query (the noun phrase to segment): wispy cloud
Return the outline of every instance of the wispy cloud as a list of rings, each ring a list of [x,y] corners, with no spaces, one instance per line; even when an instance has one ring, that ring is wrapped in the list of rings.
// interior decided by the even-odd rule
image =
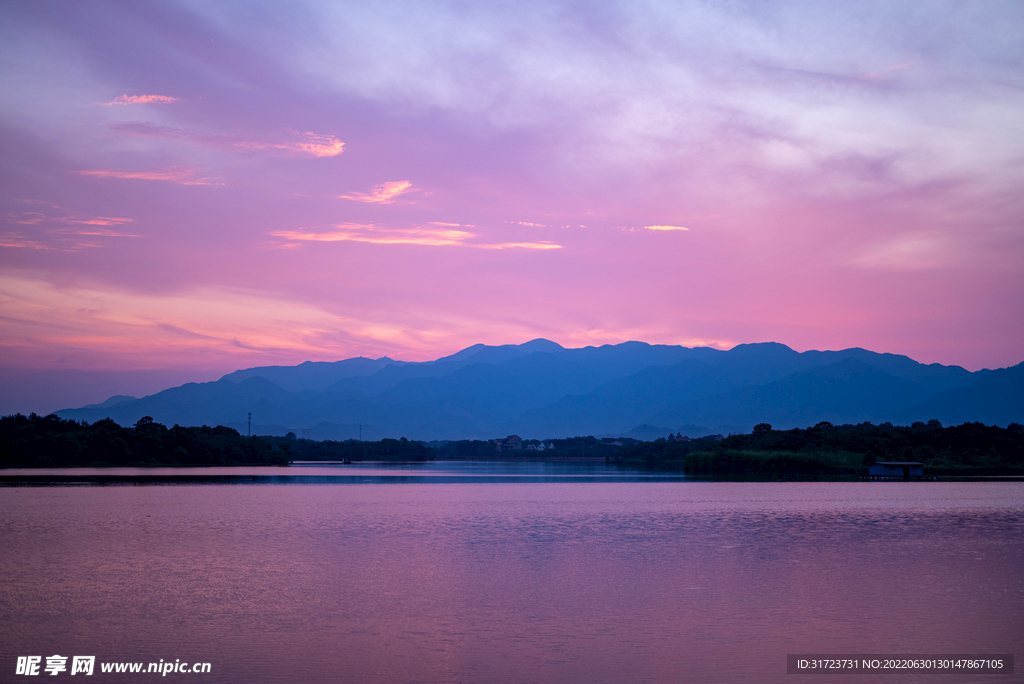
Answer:
[[[331,135],[324,135],[311,132],[301,134],[303,139],[297,142],[273,145],[278,149],[285,149],[302,152],[318,157],[333,157],[342,154],[345,143]]]
[[[348,241],[382,244],[411,244],[433,246],[463,245],[466,240],[473,238],[474,234],[462,230],[427,228],[397,229],[382,228],[372,225],[346,223],[338,225],[339,230],[325,233],[319,233],[296,231],[284,231],[272,233],[274,236],[295,241],[329,242]]]
[[[562,245],[549,242],[509,242],[505,243],[483,244],[476,244],[466,245],[477,248],[493,250],[514,249],[548,250],[553,249],[561,249]]]
[[[52,219],[46,214],[35,212],[21,212],[19,213],[9,213],[5,215],[8,223],[15,223],[23,225],[35,225]]]
[[[956,254],[948,240],[940,236],[924,234],[912,234],[898,237],[892,240],[870,247],[852,260],[853,265],[863,268],[896,271],[915,271],[928,270],[950,266],[956,262]]]
[[[182,129],[166,126],[161,126],[147,122],[127,122],[114,124],[110,128],[115,131],[139,136],[175,139],[184,139],[197,140],[203,142],[212,142],[223,137],[203,135],[190,133]]]
[[[194,169],[174,169],[162,171],[126,171],[102,169],[98,170],[87,170],[79,171],[80,174],[94,177],[126,179],[151,180],[170,182],[185,185],[212,185],[223,184],[214,182],[215,179],[204,177],[197,177],[198,170]]]
[[[78,251],[83,249],[101,247],[101,242],[82,238],[134,238],[142,236],[123,232],[105,226],[121,226],[132,222],[131,218],[111,217],[90,217],[71,214],[55,215],[37,212],[23,212],[19,213],[8,213],[3,216],[3,223],[31,226],[31,235],[19,230],[0,230],[0,248],[18,249],[66,251]],[[56,205],[46,205],[63,212],[68,211]]]
[[[648,230],[659,231],[689,231],[689,228],[684,227],[680,226],[666,225],[649,225],[644,228]]]
[[[339,230],[328,232],[282,231],[272,233],[273,236],[289,241],[332,242],[350,241],[377,244],[402,244],[432,246],[455,246],[494,250],[499,249],[531,249],[538,250],[561,249],[561,245],[549,242],[522,242],[490,243],[470,242],[478,236],[468,231],[451,228],[420,227],[405,229],[396,229],[384,228],[370,224],[357,224],[347,223],[336,226]]]
[[[217,340],[217,337],[200,333],[169,323],[157,322],[156,326],[166,331],[174,334],[178,336],[204,340]]]
[[[70,215],[55,216],[39,212],[14,212],[5,214],[6,222],[24,225],[35,225],[47,223],[64,223],[103,226],[121,225],[133,222],[131,218],[97,216],[93,217],[85,217]],[[61,209],[56,205],[54,208]]]
[[[105,103],[100,103],[104,106],[124,106],[138,104],[143,104],[158,103],[163,104],[175,102],[180,98],[160,95],[134,95],[130,96],[126,94],[117,97],[112,101]]]
[[[333,157],[342,154],[345,143],[334,136],[306,132],[299,135],[300,139],[292,142],[275,143],[261,141],[232,139],[220,136],[188,136],[192,139],[217,145],[218,140],[231,146],[255,150],[264,150],[268,149],[283,150],[319,157]]]
[[[112,368],[125,358],[149,357],[164,360],[172,356],[179,362],[193,364],[199,359],[219,358],[226,368],[238,358],[238,349],[259,350],[251,358],[264,360],[269,352],[295,363],[308,358],[343,358],[359,353],[351,349],[352,340],[372,339],[363,329],[372,329],[372,323],[339,323],[331,312],[309,304],[280,297],[273,293],[211,288],[164,294],[138,293],[97,284],[59,285],[0,272],[0,298],[4,303],[6,341],[5,358],[42,358],[41,346],[50,350],[55,346],[73,358],[102,356]]]
[[[92,219],[67,219],[68,222],[85,224],[88,225],[121,225],[134,221],[130,218],[108,217],[99,216]]]
[[[243,138],[229,135],[197,133],[177,128],[157,125],[147,122],[131,122],[112,125],[113,130],[139,136],[183,140],[223,148],[239,148],[251,150],[282,150],[317,157],[332,157],[340,155],[344,150],[345,143],[333,135],[321,134],[310,132],[300,133],[292,132],[297,139],[290,141],[276,142]]]
[[[357,192],[338,196],[344,199],[370,203],[380,203],[385,204],[390,203],[400,195],[408,191],[412,185],[410,181],[405,180],[401,181],[387,182],[375,186],[369,193],[361,193]]]
[[[46,235],[29,237],[23,233],[16,232],[0,231],[0,248],[32,250],[41,250],[65,252],[76,252],[86,249],[98,248],[102,246],[99,242],[81,239],[91,237],[138,237],[140,236],[117,233],[110,231],[99,232],[83,231],[55,231]]]
[[[140,235],[121,232],[109,229],[95,228],[96,229],[75,230],[71,229],[67,229],[55,231],[56,234],[65,235],[94,236],[111,237],[141,237]]]
[[[46,245],[39,241],[26,236],[25,233],[4,231],[0,233],[0,248],[21,249],[44,250],[49,249]]]
[[[912,61],[907,63],[897,64],[883,68],[878,71],[869,73],[860,77],[863,79],[874,80],[886,78],[885,74],[889,72],[905,69],[918,64],[918,61]]]
[[[106,226],[117,227],[132,223],[134,219],[123,217],[93,216],[76,214],[58,205],[38,202],[31,203],[45,206],[54,211],[50,213],[36,212],[8,212],[2,217],[5,223],[36,227],[34,237],[30,239],[17,232],[6,232],[5,243],[0,246],[39,249],[58,249],[79,248],[85,246],[99,246],[94,243],[69,243],[66,236],[119,237],[141,237],[137,235],[124,233]]]

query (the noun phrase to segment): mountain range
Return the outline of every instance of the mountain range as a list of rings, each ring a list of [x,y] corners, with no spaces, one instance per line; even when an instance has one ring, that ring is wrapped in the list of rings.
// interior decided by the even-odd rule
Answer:
[[[571,349],[541,338],[520,345],[474,345],[455,354],[426,362],[403,362],[384,357],[249,368],[231,373],[214,382],[190,383],[141,398],[114,396],[105,402],[56,412],[61,417],[92,422],[106,417],[129,426],[145,415],[167,425],[228,425],[246,433],[251,412],[253,434],[296,434],[314,439],[406,437],[419,440],[491,438],[512,434],[539,439],[580,435],[627,436],[650,439],[677,431],[695,438],[706,434],[747,432],[757,423],[767,422],[780,429],[809,426],[825,420],[833,423],[888,422],[900,424],[937,419],[945,425],[976,421],[1001,425],[1024,421],[1024,363],[1009,368],[971,372],[960,367],[918,363],[908,357],[859,349],[797,352],[780,343],[743,344],[727,351],[636,342]]]

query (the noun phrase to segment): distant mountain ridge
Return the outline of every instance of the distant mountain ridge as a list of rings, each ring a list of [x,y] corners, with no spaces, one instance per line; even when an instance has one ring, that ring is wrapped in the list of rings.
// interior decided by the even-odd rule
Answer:
[[[119,396],[98,404],[56,412],[60,417],[91,421],[108,418],[129,426],[145,415],[167,425],[229,425],[244,432],[251,411],[254,434],[283,434],[288,431],[316,439],[407,437],[413,439],[484,439],[512,434],[539,439],[583,435],[667,434],[674,431],[708,434],[749,430],[755,423],[768,422],[777,428],[806,427],[818,423],[907,422],[936,418],[947,423],[975,421],[1000,425],[1024,421],[1024,364],[1001,370],[970,372],[958,366],[924,365],[904,356],[859,349],[797,352],[780,343],[743,344],[728,351],[633,342],[569,350],[542,338],[519,345],[476,345],[427,363],[358,357],[334,362],[308,362],[294,366],[269,366],[238,370],[210,383],[190,383],[138,399]]]

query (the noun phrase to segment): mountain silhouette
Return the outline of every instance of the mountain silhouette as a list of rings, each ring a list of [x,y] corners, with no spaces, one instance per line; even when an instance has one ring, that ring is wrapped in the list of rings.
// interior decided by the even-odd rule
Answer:
[[[288,431],[318,439],[405,437],[416,439],[487,439],[514,433],[526,438],[551,438],[578,435],[646,435],[652,438],[675,432],[694,435],[747,431],[756,423],[767,422],[780,429],[810,426],[824,420],[834,423],[885,422],[904,423],[935,418],[948,424],[972,421],[1003,425],[1024,420],[1024,366],[972,373],[960,367],[918,363],[908,357],[859,349],[797,352],[780,343],[743,344],[728,351],[634,342],[569,350],[542,338],[519,345],[475,345],[427,363],[365,358],[243,369],[208,383],[190,383],[141,398],[114,396],[105,403],[58,411],[58,416],[91,422],[105,417],[129,426],[145,415],[167,425],[227,425],[244,431],[251,411],[254,434],[283,434]]]

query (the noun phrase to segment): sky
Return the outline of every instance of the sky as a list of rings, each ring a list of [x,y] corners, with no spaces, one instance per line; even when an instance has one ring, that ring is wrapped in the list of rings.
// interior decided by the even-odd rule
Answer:
[[[0,370],[166,372],[195,379],[244,367],[365,356],[427,361],[476,343],[507,344],[545,337],[570,348],[628,341],[728,348],[740,343],[778,341],[799,350],[862,347],[975,370],[1024,362],[1024,5],[1017,2],[384,2],[40,2],[0,4]]]

